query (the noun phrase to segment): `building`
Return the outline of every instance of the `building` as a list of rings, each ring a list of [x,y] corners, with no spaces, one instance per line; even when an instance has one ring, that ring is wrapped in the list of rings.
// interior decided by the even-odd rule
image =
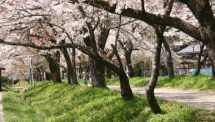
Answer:
[[[197,64],[197,60],[199,56],[200,50],[200,45],[198,44],[193,44],[191,45],[190,45],[183,49],[177,52],[177,56],[178,54],[181,58],[182,62],[177,66],[176,67],[176,74],[181,75],[191,75],[194,69],[196,69]],[[211,65],[211,64],[208,58],[207,58],[205,62],[202,64],[201,69],[208,69]],[[201,61],[202,61],[207,53],[207,50],[206,45],[203,50],[203,55],[202,53]]]

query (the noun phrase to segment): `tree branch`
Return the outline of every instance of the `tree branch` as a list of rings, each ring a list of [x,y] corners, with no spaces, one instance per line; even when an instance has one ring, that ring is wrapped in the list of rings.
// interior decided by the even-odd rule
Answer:
[[[203,39],[201,36],[199,28],[194,26],[193,25],[182,20],[178,18],[172,17],[167,17],[163,15],[157,15],[149,13],[145,11],[136,10],[129,8],[125,9],[123,9],[121,15],[137,19],[145,22],[152,26],[155,24],[157,24],[165,26],[170,26],[178,29],[189,35],[198,40],[202,41]],[[102,0],[85,0],[84,3],[94,6],[98,8],[100,8],[109,12],[112,13],[116,14],[115,12],[116,8],[116,4],[112,6],[106,1]]]

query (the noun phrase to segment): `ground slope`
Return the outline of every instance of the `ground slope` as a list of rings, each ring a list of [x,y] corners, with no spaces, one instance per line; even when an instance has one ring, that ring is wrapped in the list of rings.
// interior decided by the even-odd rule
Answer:
[[[20,99],[23,101],[15,101],[14,104],[18,104],[23,103],[24,106],[29,105],[29,107],[34,109],[30,111],[31,114],[42,120],[33,120],[31,121],[63,122],[80,121],[78,122],[87,121],[146,121],[159,121],[174,122],[172,121],[189,122],[214,121],[215,112],[191,108],[183,105],[179,105],[173,102],[169,102],[162,100],[158,100],[163,112],[164,113],[160,114],[154,115],[151,111],[146,101],[145,96],[136,94],[134,99],[127,101],[122,100],[119,92],[103,88],[93,88],[81,86],[73,86],[63,83],[58,84],[54,84],[50,82],[39,83],[38,87],[31,88],[27,91],[22,93],[21,96],[23,95],[24,99]],[[13,112],[13,116],[19,115],[19,111],[30,113],[27,110],[24,111],[20,108],[14,105],[10,110],[6,109],[3,112],[10,114],[10,112]],[[3,106],[5,109],[6,102],[11,102],[8,97],[3,97]],[[11,93],[6,93],[11,97],[16,96],[20,96],[20,94],[16,92]],[[10,117],[5,115],[5,121],[7,122]],[[25,118],[31,119],[30,115]],[[17,111],[11,111],[13,107],[13,109]]]

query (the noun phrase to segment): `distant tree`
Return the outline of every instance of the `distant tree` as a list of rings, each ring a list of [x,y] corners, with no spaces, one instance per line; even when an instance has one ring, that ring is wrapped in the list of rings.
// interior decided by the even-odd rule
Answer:
[[[133,44],[131,40],[127,40],[127,41],[123,43],[120,39],[119,42],[119,43],[122,48],[126,61],[126,65],[128,69],[128,73],[129,77],[134,77],[135,75],[131,60],[131,56],[132,52],[134,49],[134,48]]]
[[[49,68],[51,72],[52,79],[54,83],[61,83],[62,81],[61,82],[60,67],[60,52],[58,51],[54,52],[56,53],[48,54],[43,54],[44,58],[45,57],[49,64]]]
[[[200,46],[200,51],[198,56],[196,69],[195,76],[199,75],[200,73],[201,66],[202,64],[201,59],[204,49],[204,44],[203,44],[201,45]]]
[[[67,48],[62,48],[61,50],[63,54],[66,61],[67,67],[67,72],[68,76],[67,74],[68,80],[68,84],[75,84],[73,85],[78,84],[77,75],[76,73],[74,61],[76,59],[73,59],[73,64],[72,62],[68,51]],[[62,42],[63,43],[65,43],[64,39]],[[72,78],[72,83],[71,81]]]

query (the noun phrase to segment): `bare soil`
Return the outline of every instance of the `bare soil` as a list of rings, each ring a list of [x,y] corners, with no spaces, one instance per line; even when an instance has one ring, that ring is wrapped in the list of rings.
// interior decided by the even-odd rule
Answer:
[[[213,110],[215,110],[215,94],[214,92],[210,92],[194,90],[175,89],[169,88],[156,88],[155,91],[155,96],[165,99],[169,101],[174,101],[178,103],[180,103],[194,107],[202,109]],[[145,94],[145,87],[132,87],[132,91],[135,93]],[[118,86],[108,86],[111,90],[115,90],[120,91],[120,87]]]

